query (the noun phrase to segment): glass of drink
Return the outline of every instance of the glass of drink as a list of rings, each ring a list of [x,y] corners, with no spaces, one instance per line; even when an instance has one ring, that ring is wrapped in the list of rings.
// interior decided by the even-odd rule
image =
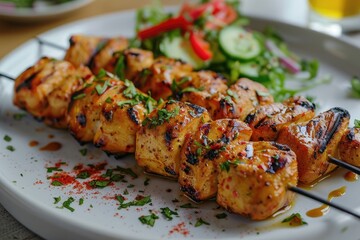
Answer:
[[[339,36],[343,33],[360,29],[360,0],[308,0],[309,6],[309,26],[311,29],[327,33],[335,36]]]

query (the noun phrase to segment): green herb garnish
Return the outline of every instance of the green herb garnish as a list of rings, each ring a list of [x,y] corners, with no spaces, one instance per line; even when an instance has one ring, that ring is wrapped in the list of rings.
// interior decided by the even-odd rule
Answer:
[[[60,196],[58,197],[54,197],[54,204],[56,204],[60,202],[61,201],[61,197]]]
[[[55,171],[58,172],[64,171],[60,168],[58,167],[48,167],[47,169],[47,173],[51,173]]]
[[[6,149],[12,152],[16,151],[14,150],[16,149],[12,146],[10,145],[6,147]]]
[[[112,182],[108,180],[93,180],[89,182],[89,185],[94,188],[104,188],[110,184]]]
[[[191,203],[188,203],[181,205],[180,208],[192,208],[190,209],[194,208],[198,208],[197,207],[192,205]]]
[[[79,205],[83,205],[84,201],[83,197],[82,199],[81,197],[79,200]]]
[[[85,93],[81,93],[79,94],[78,94],[72,97],[73,100],[76,100],[81,99],[87,96],[86,95]]]
[[[14,114],[13,115],[13,119],[16,120],[21,120],[27,115],[24,113],[16,113]]]
[[[214,216],[218,219],[223,219],[227,217],[227,214],[225,213],[219,213],[221,214],[217,214]]]
[[[133,206],[143,206],[149,203],[151,203],[151,201],[152,201],[150,196],[147,196],[143,197],[139,198],[141,199],[131,201],[126,203],[124,203],[124,197],[121,203],[119,200],[120,199],[116,199],[120,202],[120,207],[119,205],[118,209],[127,208]]]
[[[86,179],[90,177],[91,174],[87,171],[81,171],[81,172],[77,174],[76,178],[82,179]]]
[[[298,213],[293,213],[292,215],[286,218],[281,222],[283,223],[287,223],[291,226],[296,226],[307,225],[308,223],[304,221],[303,220],[300,214]]]
[[[56,181],[52,181],[51,184],[53,186],[61,186],[64,184],[62,182],[55,180]]]
[[[161,210],[161,212],[163,215],[167,220],[171,220],[173,219],[172,215],[178,216],[178,213],[174,211],[173,212],[170,208],[166,207],[167,208],[160,208]]]
[[[201,218],[198,218],[197,221],[194,226],[197,227],[198,227],[204,224],[206,225],[210,225],[211,224],[205,221]]]
[[[151,215],[143,216],[139,217],[140,222],[142,223],[150,226],[153,227],[155,223],[155,220],[159,218],[158,216],[153,213]]]
[[[67,209],[71,211],[72,212],[76,211],[75,210],[75,209],[70,206],[72,202],[73,203],[75,201],[74,198],[70,197],[65,201],[63,202],[62,206]]]
[[[79,151],[82,156],[86,156],[87,153],[87,149],[85,147],[84,149],[80,149]]]
[[[3,139],[7,142],[10,142],[12,139],[10,136],[6,135],[5,135]]]
[[[109,87],[113,86],[112,85],[108,79],[102,86],[99,84],[96,85],[95,88],[98,94],[98,95],[102,95],[108,88]]]
[[[134,178],[136,178],[139,176],[130,168],[125,168],[118,166],[114,169],[117,171],[121,172],[121,173],[129,175]]]
[[[158,115],[152,118],[147,117],[142,123],[143,126],[147,126],[149,128],[153,128],[157,126],[161,125],[165,122],[169,122],[170,119],[178,115],[181,107],[177,106],[176,107],[173,111],[169,111],[165,109],[162,109],[158,110],[157,114]]]
[[[360,128],[360,120],[356,119],[354,121],[354,127],[356,128]]]

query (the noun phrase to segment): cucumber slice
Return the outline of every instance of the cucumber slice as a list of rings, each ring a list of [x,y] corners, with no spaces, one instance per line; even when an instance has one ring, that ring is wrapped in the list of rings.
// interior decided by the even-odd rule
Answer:
[[[248,61],[253,59],[259,55],[263,49],[259,40],[251,33],[240,27],[236,26],[231,26],[224,28],[220,31],[219,40],[219,44],[224,53],[228,56],[235,59],[244,61]]]
[[[200,69],[205,67],[207,64],[206,62],[199,58],[193,50],[190,44],[187,40],[180,36],[176,36],[178,37],[165,37],[162,41],[160,45],[160,49],[164,55],[170,58],[179,59],[184,61],[191,65],[196,69]]]

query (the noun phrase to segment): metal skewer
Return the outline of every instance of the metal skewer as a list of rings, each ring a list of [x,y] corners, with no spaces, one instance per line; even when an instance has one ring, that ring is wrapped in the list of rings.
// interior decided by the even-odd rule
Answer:
[[[66,51],[67,49],[68,48],[55,44],[56,43],[49,42],[38,37],[35,37],[35,38],[38,42],[40,46],[45,45],[61,50]]]
[[[333,157],[329,155],[328,158],[329,156],[329,162],[338,166],[344,168],[353,172],[360,175],[360,168],[343,161]]]
[[[0,72],[0,77],[3,77],[13,81],[15,81],[15,78],[12,77],[8,75],[1,73]]]
[[[292,186],[289,186],[288,188],[289,190],[309,198],[327,205],[345,213],[349,214],[359,219],[360,219],[360,214],[357,213],[349,209],[343,207],[337,204],[331,202],[327,200],[308,192],[300,188]]]

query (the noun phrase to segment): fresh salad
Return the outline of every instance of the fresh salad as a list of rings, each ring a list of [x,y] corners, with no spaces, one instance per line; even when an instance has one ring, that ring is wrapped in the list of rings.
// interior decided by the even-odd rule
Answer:
[[[171,58],[181,59],[193,65],[196,70],[206,69],[215,71],[227,77],[230,85],[242,76],[260,82],[269,89],[277,101],[280,101],[329,80],[327,78],[318,78],[318,61],[301,59],[290,51],[280,35],[270,28],[268,28],[261,32],[253,30],[248,27],[249,20],[239,13],[239,0],[207,0],[195,5],[184,3],[177,14],[168,13],[158,4],[142,8],[137,12],[136,37],[133,42],[135,46],[150,50],[157,56],[164,55]],[[297,87],[288,88],[290,79],[297,82]]]

